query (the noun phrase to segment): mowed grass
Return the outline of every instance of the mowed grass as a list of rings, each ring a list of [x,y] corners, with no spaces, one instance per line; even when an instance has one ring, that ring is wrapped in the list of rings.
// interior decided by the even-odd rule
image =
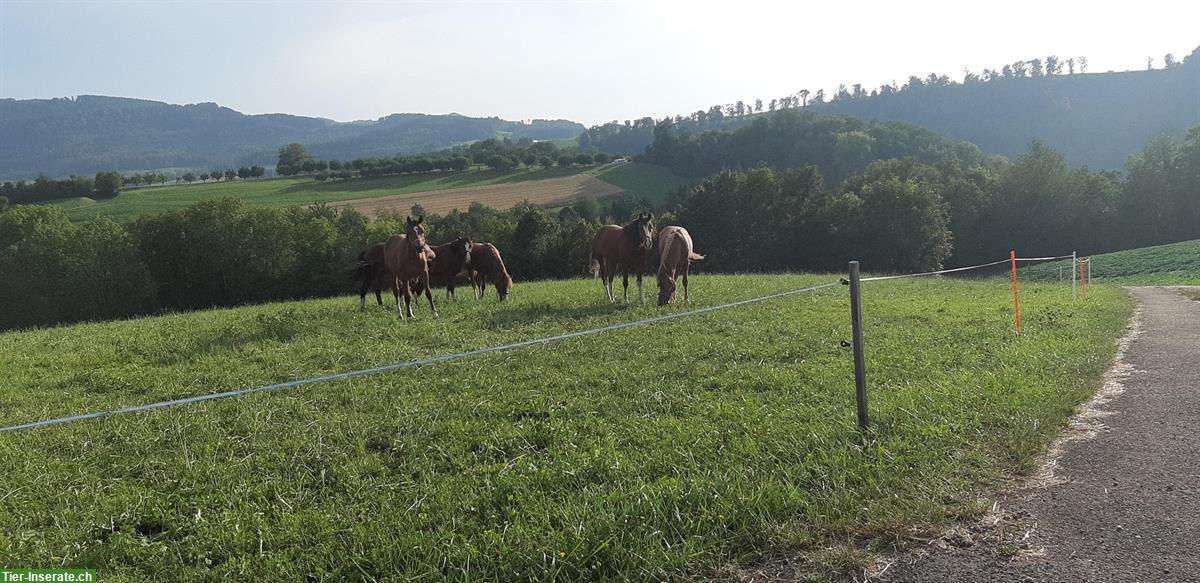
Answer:
[[[1031,283],[1022,287],[1023,334],[1013,335],[1010,289],[1005,281],[904,280],[865,284],[864,306],[873,429],[862,435],[855,426],[851,353],[838,344],[850,336],[846,287],[835,288],[590,337],[391,372],[179,407],[0,434],[0,565],[96,568],[104,581],[278,580],[655,580],[728,575],[768,555],[799,552],[815,559],[862,555],[836,549],[880,546],[955,518],[977,516],[986,507],[977,496],[1004,472],[1028,470],[1077,405],[1098,387],[1134,303],[1115,286],[1095,286],[1087,302],[1073,306],[1064,286]],[[462,299],[439,306],[443,318],[431,321],[426,305],[411,322],[378,308],[360,312],[354,296],[0,334],[0,423],[4,425],[404,361],[753,297],[828,281],[832,275],[696,276],[692,278],[693,306],[609,306],[595,280],[518,283],[509,303]]]
[[[1200,284],[1200,239],[1171,244],[1134,249],[1091,256],[1091,275],[1097,281],[1141,285],[1165,285]],[[1060,269],[1065,281],[1070,279],[1070,260],[1040,264],[1026,269],[1029,278],[1041,280],[1058,280]]]
[[[131,220],[143,214],[182,209],[199,201],[231,197],[239,198],[252,205],[278,206],[301,205],[479,186],[511,184],[529,181],[570,176],[586,172],[606,181],[611,173],[613,184],[639,197],[661,200],[669,189],[682,180],[665,168],[643,164],[626,164],[618,167],[580,167],[518,170],[511,172],[476,170],[458,173],[436,173],[329,181],[321,183],[311,177],[220,182],[202,184],[158,186],[126,190],[111,200],[72,199],[59,202],[72,220],[78,221],[97,216],[107,216],[119,220]]]

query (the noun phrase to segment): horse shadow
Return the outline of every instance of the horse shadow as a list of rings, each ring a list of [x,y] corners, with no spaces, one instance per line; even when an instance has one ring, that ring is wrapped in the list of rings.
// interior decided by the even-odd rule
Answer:
[[[586,306],[554,306],[543,304],[524,305],[518,308],[499,310],[493,313],[486,321],[486,327],[493,329],[504,329],[520,327],[528,324],[540,322],[555,322],[563,320],[580,320],[617,313],[637,307],[636,303],[627,304],[618,303],[614,304],[608,302]]]

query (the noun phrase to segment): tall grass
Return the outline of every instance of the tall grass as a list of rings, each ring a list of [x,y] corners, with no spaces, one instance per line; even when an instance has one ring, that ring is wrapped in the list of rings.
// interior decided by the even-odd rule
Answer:
[[[863,293],[873,428],[864,435],[855,429],[851,356],[839,343],[851,335],[844,287],[519,351],[184,407],[0,435],[0,564],[95,567],[106,580],[267,579],[551,580],[664,579],[712,574],[774,552],[798,552],[833,565],[846,562],[827,548],[852,540],[866,549],[980,510],[979,491],[1003,472],[1027,470],[1076,405],[1096,390],[1133,303],[1116,287],[1096,286],[1088,302],[1074,306],[1063,286],[1031,284],[1023,287],[1023,334],[1012,334],[1010,289],[997,281],[907,280],[865,284]],[[518,284],[509,304],[467,300],[441,305],[442,319],[399,322],[391,311],[357,311],[357,298],[344,297],[0,334],[0,423],[5,424],[359,368],[656,315],[658,307],[607,305],[595,280]],[[829,276],[700,276],[692,278],[694,307],[812,285]]]

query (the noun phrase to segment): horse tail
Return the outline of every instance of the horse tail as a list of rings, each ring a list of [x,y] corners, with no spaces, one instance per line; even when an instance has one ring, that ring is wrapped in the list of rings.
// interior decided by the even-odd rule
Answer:
[[[694,252],[689,252],[689,260],[701,260],[705,258],[705,256],[703,255],[698,254]]]
[[[598,275],[600,270],[600,264],[599,260],[595,256],[595,250],[589,253],[589,265],[588,269],[595,279]]]

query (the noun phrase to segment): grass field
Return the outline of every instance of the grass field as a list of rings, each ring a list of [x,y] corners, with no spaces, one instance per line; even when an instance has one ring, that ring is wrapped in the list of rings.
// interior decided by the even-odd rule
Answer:
[[[850,337],[845,287],[538,347],[220,401],[0,435],[0,565],[96,567],[103,581],[254,579],[273,580],[598,580],[728,576],[765,555],[798,552],[813,560],[814,574],[863,565],[864,551],[987,509],[978,494],[1004,472],[1028,470],[1077,405],[1097,388],[1133,305],[1115,286],[1095,286],[1088,302],[1072,307],[1068,289],[1035,283],[1022,287],[1023,335],[1012,335],[1010,290],[1003,281],[903,280],[866,284],[864,302],[873,430],[863,436],[855,429],[851,355],[838,342]],[[656,315],[687,307],[609,306],[595,280],[517,284],[509,303],[467,300],[441,305],[442,318],[399,322],[392,311],[357,309],[357,298],[343,297],[0,334],[0,425],[348,370]],[[692,279],[694,307],[771,293],[829,280],[831,276],[697,276]]]
[[[1092,276],[1098,282],[1153,285],[1200,284],[1200,239],[1172,244],[1141,248],[1092,256]],[[1070,278],[1068,270],[1071,262],[1067,260],[1023,268],[1022,273],[1031,279],[1058,280],[1059,266],[1063,268],[1064,278]]]
[[[241,181],[139,188],[125,191],[114,199],[97,201],[89,198],[71,199],[57,203],[65,209],[71,219],[77,221],[96,216],[107,216],[120,220],[131,220],[142,214],[181,209],[199,201],[235,196],[253,205],[282,206],[329,202],[494,185],[514,185],[530,181],[559,178],[587,173],[638,196],[661,201],[667,191],[684,181],[664,168],[642,164],[626,164],[612,167],[586,167],[522,170],[506,173],[484,170],[445,174],[440,173],[345,180],[320,183],[309,177],[302,178]],[[542,202],[553,205],[558,198]]]

